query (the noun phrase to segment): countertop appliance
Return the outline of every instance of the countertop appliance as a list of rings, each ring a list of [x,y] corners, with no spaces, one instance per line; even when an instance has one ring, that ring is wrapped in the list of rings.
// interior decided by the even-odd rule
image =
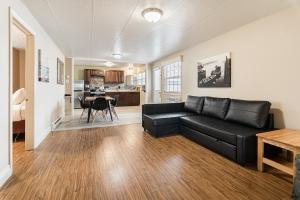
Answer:
[[[79,109],[81,108],[79,99],[77,98],[81,96],[82,98],[84,95],[84,80],[75,80],[74,83],[74,87],[73,85],[74,91],[74,109]]]

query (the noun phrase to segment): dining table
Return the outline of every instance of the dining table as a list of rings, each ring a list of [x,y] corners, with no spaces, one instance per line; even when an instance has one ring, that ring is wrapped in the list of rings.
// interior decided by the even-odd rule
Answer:
[[[105,99],[108,103],[108,108],[110,115],[111,121],[113,121],[113,118],[111,110],[111,101],[115,99],[109,96],[89,96],[85,98],[85,101],[90,103],[89,110],[88,109],[88,114],[87,123],[91,122],[90,121],[90,118],[92,109],[92,105],[94,101],[98,98],[105,98]]]

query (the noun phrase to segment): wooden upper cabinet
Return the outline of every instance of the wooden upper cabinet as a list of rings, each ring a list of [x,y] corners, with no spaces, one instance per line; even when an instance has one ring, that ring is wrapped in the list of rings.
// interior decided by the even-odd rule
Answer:
[[[118,70],[108,70],[110,71],[106,71],[105,74],[105,83],[124,83],[124,71]]]
[[[90,82],[91,76],[91,70],[89,69],[84,69],[84,79],[86,82]]]
[[[124,83],[125,82],[124,71],[119,71],[118,73],[119,83]]]
[[[104,78],[105,82],[106,83],[112,83],[112,75],[111,71],[105,71],[105,80]]]
[[[103,70],[91,70],[91,75],[94,76],[104,76],[105,75]]]
[[[88,82],[90,82],[91,77],[94,76],[103,76],[105,75],[103,70],[86,69],[85,69],[84,72],[84,80]]]

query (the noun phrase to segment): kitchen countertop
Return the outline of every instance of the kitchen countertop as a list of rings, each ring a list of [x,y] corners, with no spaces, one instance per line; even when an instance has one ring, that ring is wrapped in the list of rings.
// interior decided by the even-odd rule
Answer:
[[[133,90],[107,90],[105,91],[100,91],[102,92],[98,91],[92,91],[94,92],[89,91],[85,91],[83,92],[97,93],[101,93],[108,92],[106,93],[120,92],[139,92],[141,91]]]
[[[106,90],[108,91],[104,91],[108,93],[113,92],[139,92],[141,91],[133,90]]]

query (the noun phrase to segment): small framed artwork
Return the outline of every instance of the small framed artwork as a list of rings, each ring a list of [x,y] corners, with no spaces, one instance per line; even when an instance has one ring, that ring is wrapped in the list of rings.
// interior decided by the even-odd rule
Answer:
[[[42,50],[40,49],[38,49],[38,81],[43,82],[49,83],[50,82],[49,75],[50,71],[48,65],[48,58],[46,57],[42,54]]]
[[[65,85],[64,84],[64,64],[58,57],[57,59],[57,84]]]
[[[231,57],[230,52],[226,53],[212,57],[201,60],[197,63],[198,75],[198,87],[201,88],[214,88],[231,87]]]

